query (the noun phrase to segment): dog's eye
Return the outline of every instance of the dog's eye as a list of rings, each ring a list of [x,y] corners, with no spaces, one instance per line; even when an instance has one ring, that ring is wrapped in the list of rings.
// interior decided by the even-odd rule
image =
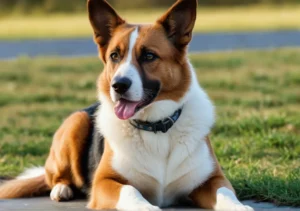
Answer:
[[[142,61],[149,62],[156,60],[158,58],[155,54],[150,52],[146,52],[146,54],[145,52],[142,58],[144,60]]]
[[[120,55],[116,52],[115,52],[111,54],[110,57],[113,62],[119,62],[120,58]]]

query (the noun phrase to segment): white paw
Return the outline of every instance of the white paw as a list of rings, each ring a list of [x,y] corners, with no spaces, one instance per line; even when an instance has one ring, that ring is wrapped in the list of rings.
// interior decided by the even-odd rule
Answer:
[[[121,190],[118,202],[116,206],[117,210],[128,211],[161,211],[161,209],[160,208],[149,203],[141,194],[137,189],[132,186],[128,185],[124,185]]]
[[[234,210],[239,211],[237,210],[244,211],[253,211],[255,210],[251,207],[246,205],[240,204],[242,205],[235,205]]]
[[[251,207],[246,205],[244,205],[240,203],[227,203],[229,202],[222,204],[217,204],[214,208],[214,210],[223,211],[253,211],[255,210]]]
[[[221,207],[216,208],[216,210],[225,211],[254,211],[254,209],[252,207],[241,204],[232,204],[231,206]]]
[[[147,204],[145,205],[138,205],[133,207],[133,209],[120,209],[123,211],[161,211],[161,209],[159,207],[151,205],[152,204]]]
[[[214,205],[214,210],[223,211],[253,211],[255,210],[251,207],[246,205],[244,205],[237,199],[235,195],[230,189],[223,187],[221,188],[219,188],[217,192],[217,201],[215,207]]]
[[[68,186],[63,184],[56,184],[52,190],[50,194],[50,196],[51,200],[56,201],[64,201],[69,200],[73,197],[73,193],[72,189]]]

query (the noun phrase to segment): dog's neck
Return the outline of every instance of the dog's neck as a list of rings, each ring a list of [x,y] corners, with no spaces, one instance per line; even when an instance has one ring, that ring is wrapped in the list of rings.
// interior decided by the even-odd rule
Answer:
[[[176,110],[172,115],[160,120],[155,122],[151,122],[138,120],[130,120],[130,124],[137,129],[155,133],[160,132],[166,133],[176,122],[179,118],[181,114],[182,110],[182,108]]]

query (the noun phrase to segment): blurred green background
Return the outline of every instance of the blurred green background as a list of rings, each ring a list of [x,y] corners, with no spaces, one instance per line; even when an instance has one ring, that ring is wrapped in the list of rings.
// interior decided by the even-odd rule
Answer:
[[[92,31],[87,17],[86,4],[86,0],[0,0],[0,40],[48,39],[65,38],[80,38],[91,37]],[[194,32],[235,32],[244,31],[289,30],[296,30],[300,29],[300,0],[199,0],[198,15]],[[130,22],[150,23],[154,21],[165,12],[166,8],[176,1],[174,0],[134,0],[130,1],[118,0],[108,0],[113,6],[117,8],[119,14],[126,20]]]
[[[85,9],[86,0],[0,0],[0,11],[1,15],[15,13],[29,14],[42,12],[45,13],[68,12],[83,12]],[[280,5],[290,3],[288,4],[293,4],[300,3],[300,0],[199,0],[199,6],[211,6],[215,7],[232,6],[244,5],[263,4],[269,4]],[[148,8],[150,7],[152,8],[157,7],[159,8],[168,6],[174,2],[174,0],[136,0],[132,1],[116,0],[109,0],[110,3],[117,8],[122,9]]]
[[[216,105],[218,119],[211,137],[215,151],[227,176],[232,182],[240,198],[274,202],[278,205],[300,206],[300,156],[300,49],[287,49],[195,54],[190,56],[200,82]],[[96,57],[78,58],[45,57],[35,58],[27,57],[25,53],[24,57],[0,62],[0,176],[15,176],[26,168],[35,165],[43,165],[47,156],[54,132],[69,114],[96,101],[96,79],[103,66]],[[6,44],[13,40],[33,39],[92,38],[92,32],[86,12],[86,0],[0,0],[0,41]],[[195,32],[225,32],[283,30],[300,30],[300,0],[199,0],[198,16],[195,27]],[[158,18],[176,0],[107,0],[117,9],[121,16],[130,22],[151,22]],[[7,47],[0,49],[5,53],[11,50]]]

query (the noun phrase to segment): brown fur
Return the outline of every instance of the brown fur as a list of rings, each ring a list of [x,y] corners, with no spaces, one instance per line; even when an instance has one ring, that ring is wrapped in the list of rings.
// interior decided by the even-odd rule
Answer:
[[[225,187],[235,192],[232,186],[228,180],[224,175],[217,159],[210,142],[209,138],[207,137],[206,141],[208,148],[209,146],[210,153],[213,158],[215,165],[215,170],[210,179],[200,186],[193,191],[190,195],[190,197],[197,206],[202,208],[209,209],[213,209],[213,207],[216,203],[216,194],[218,189],[222,187]]]
[[[46,179],[47,183],[51,188],[59,183],[67,185],[73,185],[78,188],[80,188],[83,186],[84,182],[81,172],[80,162],[82,153],[85,146],[85,142],[88,136],[91,122],[87,113],[83,112],[76,112],[67,118],[57,131],[54,137],[53,141],[48,158],[45,165],[46,173]]]
[[[136,60],[134,63],[138,68],[141,72],[143,70],[146,77],[153,80],[154,79],[159,81],[161,85],[161,90],[155,101],[164,100],[171,99],[169,100],[179,101],[183,97],[191,83],[191,77],[189,67],[186,58],[185,54],[180,53],[173,45],[171,45],[168,39],[165,35],[165,32],[163,28],[160,24],[157,23],[153,25],[140,26],[139,38],[138,39],[135,46],[137,54],[137,58],[141,53],[142,47],[145,47],[155,53],[160,58],[150,63],[145,63],[139,66]]]
[[[46,184],[45,177],[45,175],[43,175],[38,177],[27,179],[17,180],[13,180],[6,182],[0,186],[0,199],[21,198],[29,197],[38,196],[44,195],[50,191],[50,187]]]
[[[87,6],[89,11],[89,16],[90,22],[94,30],[94,39],[96,43],[98,43],[99,47],[99,51],[102,59],[104,61],[106,60],[104,56],[108,46],[107,46],[110,40],[115,29],[120,25],[124,24],[126,22],[121,18],[119,17],[115,11],[106,1],[100,0],[88,0]],[[104,31],[103,28],[107,28]]]
[[[104,152],[99,165],[95,172],[94,179],[92,185],[91,196],[90,201],[87,208],[96,209],[113,209],[115,208],[119,198],[120,191],[123,185],[127,184],[127,181],[120,175],[112,169],[111,164],[111,159],[113,155],[113,152],[110,147],[107,141],[105,143]]]
[[[116,71],[128,55],[128,47],[130,34],[137,26],[139,29],[139,37],[136,43],[133,55],[133,63],[142,74],[145,74],[148,79],[157,80],[161,83],[161,89],[159,94],[155,101],[158,101],[164,99],[168,99],[178,101],[184,96],[191,82],[191,77],[185,51],[186,45],[182,44],[180,49],[171,43],[167,36],[164,28],[162,24],[165,18],[170,16],[173,11],[171,10],[158,20],[161,22],[158,22],[153,25],[132,25],[124,23],[112,29],[112,36],[109,43],[106,45],[105,50],[97,41],[102,55],[102,59],[105,64],[104,70],[99,78],[98,83],[99,90],[109,98],[110,96],[110,83]],[[138,59],[141,54],[141,50],[144,46],[160,57],[156,61],[149,63],[139,64]],[[115,49],[119,49],[119,53],[121,57],[122,61],[116,64],[110,61],[109,56]]]
[[[108,48],[107,52],[103,57],[103,62],[108,61],[105,65],[104,70],[99,77],[97,85],[98,85],[98,90],[103,93],[109,98],[110,98],[109,91],[110,93],[110,83],[115,73],[119,67],[122,63],[123,62],[121,62],[117,64],[109,61],[110,53],[116,49],[117,48],[119,48],[119,53],[122,58],[127,57],[127,50],[129,46],[130,33],[135,29],[130,25],[126,24],[123,24],[119,26],[114,30],[114,35],[109,44],[107,48]],[[98,48],[101,48],[100,44]]]
[[[15,180],[9,181],[0,186],[0,198],[14,198],[29,197],[43,195],[51,190],[56,184],[60,183],[68,185],[73,185],[78,188],[82,187],[84,182],[81,173],[80,161],[86,138],[88,137],[91,122],[88,116],[85,112],[76,112],[67,118],[57,131],[54,137],[48,158],[45,165],[46,174],[39,177],[21,180]]]
[[[193,0],[179,0],[160,18],[156,21],[161,24],[166,30],[167,35],[169,39],[174,45],[174,46],[180,50],[186,50],[186,47],[192,38],[192,31],[194,27],[196,19],[197,13],[197,1]]]

